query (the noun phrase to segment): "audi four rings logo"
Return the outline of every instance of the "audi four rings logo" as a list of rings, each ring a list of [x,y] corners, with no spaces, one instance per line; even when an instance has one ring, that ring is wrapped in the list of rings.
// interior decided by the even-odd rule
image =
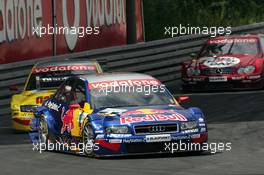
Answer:
[[[223,70],[219,68],[217,70],[216,68],[216,73],[221,74],[223,73]]]
[[[150,132],[164,132],[166,128],[165,126],[150,126],[149,129]]]

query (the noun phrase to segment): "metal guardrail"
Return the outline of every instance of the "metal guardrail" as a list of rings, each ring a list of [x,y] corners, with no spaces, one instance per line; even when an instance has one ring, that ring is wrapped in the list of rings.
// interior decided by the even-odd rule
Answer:
[[[50,60],[77,59],[75,58],[84,59],[96,59],[107,67],[109,71],[122,71],[129,72],[127,71],[146,73],[151,75],[157,78],[167,85],[168,88],[173,91],[180,88],[180,66],[183,61],[190,59],[189,54],[193,52],[198,52],[204,42],[209,36],[203,35],[190,35],[174,38],[166,39],[132,45],[122,46],[118,46],[109,48],[99,49],[77,53],[52,57],[44,58],[36,60],[31,60],[1,65],[0,66],[0,116],[5,115],[10,113],[10,109],[9,105],[11,94],[8,88],[12,85],[17,85],[21,87],[24,85],[26,78],[32,67],[32,65],[39,61],[46,60]],[[260,33],[264,32],[264,22],[248,25],[233,28],[232,33]]]

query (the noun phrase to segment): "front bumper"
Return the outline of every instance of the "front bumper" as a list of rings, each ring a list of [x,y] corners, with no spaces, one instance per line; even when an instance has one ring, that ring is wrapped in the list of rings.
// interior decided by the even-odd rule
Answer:
[[[168,145],[179,144],[189,144],[193,143],[200,144],[207,143],[208,137],[208,132],[195,132],[197,133],[185,134],[157,134],[159,135],[170,136],[170,139],[166,138],[165,140],[154,140],[150,141],[146,138],[151,137],[151,135],[146,135],[135,136],[135,135],[127,137],[110,137],[102,139],[96,139],[95,143],[97,144],[98,148],[95,152],[95,156],[98,157],[116,156],[135,155],[153,154],[168,153],[180,152],[197,151],[203,151],[201,150],[197,150],[193,149],[189,150],[188,149],[184,150],[177,150],[173,152]]]
[[[259,89],[263,88],[264,84],[263,76],[259,75],[247,76],[241,76],[233,75],[235,76],[227,75],[229,76],[222,75],[224,76],[195,76],[188,78],[182,78],[183,84],[182,86],[183,90],[195,91],[210,90],[239,90],[250,89],[248,90],[255,89]],[[213,78],[211,77],[216,78],[214,82],[210,79]],[[220,80],[216,81],[218,77],[219,79]]]
[[[36,122],[36,118],[35,118],[33,113],[29,112],[15,112],[17,113],[12,112],[12,129],[16,130],[14,131],[18,131],[27,132],[36,131],[35,122]]]

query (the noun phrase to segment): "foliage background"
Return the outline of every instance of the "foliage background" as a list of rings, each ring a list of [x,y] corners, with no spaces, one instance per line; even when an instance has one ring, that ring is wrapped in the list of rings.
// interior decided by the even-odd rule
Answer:
[[[146,41],[161,39],[169,36],[164,35],[165,30],[164,29],[165,26],[178,26],[181,24],[184,26],[190,25],[191,26],[198,26],[202,27],[205,26],[209,27],[214,26],[218,27],[221,26],[225,27],[230,26],[232,27],[242,25],[250,24],[258,22],[264,21],[264,0],[143,0],[144,10],[145,29],[146,37]]]

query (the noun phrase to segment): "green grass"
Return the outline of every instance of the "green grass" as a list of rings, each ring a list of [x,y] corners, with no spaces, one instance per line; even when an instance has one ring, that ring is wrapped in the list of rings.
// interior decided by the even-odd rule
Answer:
[[[229,26],[233,27],[243,25],[264,21],[264,0],[143,0],[144,6],[145,27],[146,39],[148,41],[160,39],[164,38],[169,37],[164,35],[165,30],[164,29],[165,26],[178,26],[181,24],[184,26],[197,26],[201,27],[205,26],[209,27],[214,26],[218,27],[221,26],[225,27]]]

